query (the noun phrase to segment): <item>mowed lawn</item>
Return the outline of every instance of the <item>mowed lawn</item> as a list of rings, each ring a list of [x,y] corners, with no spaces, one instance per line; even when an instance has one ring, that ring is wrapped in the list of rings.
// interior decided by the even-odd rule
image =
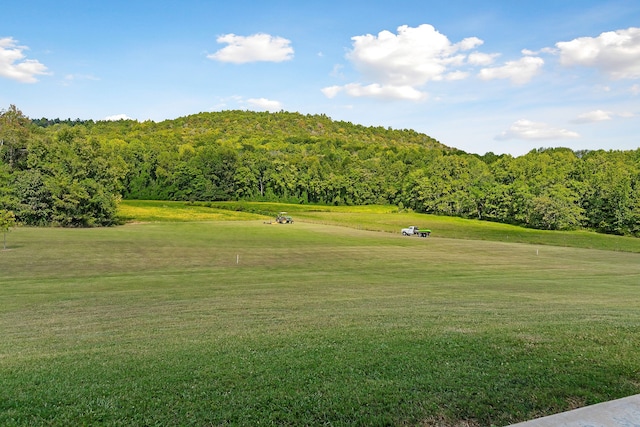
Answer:
[[[266,225],[263,218],[236,221],[148,222],[101,229],[17,228],[8,235],[7,250],[0,253],[0,425],[247,425],[346,425],[500,426],[640,392],[640,254],[526,244],[431,237],[426,239],[298,221],[291,225]]]

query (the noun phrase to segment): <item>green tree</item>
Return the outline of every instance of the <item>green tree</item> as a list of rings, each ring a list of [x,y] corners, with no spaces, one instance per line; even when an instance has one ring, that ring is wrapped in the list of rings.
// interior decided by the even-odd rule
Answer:
[[[521,157],[502,156],[493,160],[490,165],[491,172],[497,185],[487,192],[487,218],[501,222],[517,224],[535,228],[550,229],[573,229],[579,227],[583,218],[583,210],[580,204],[580,183],[576,176],[579,160],[571,150],[561,148],[534,150]]]
[[[424,169],[424,176],[419,182],[418,188],[414,191],[418,192],[420,200],[418,210],[423,212],[466,217],[478,217],[483,215],[483,183],[489,176],[488,168],[482,161],[472,156],[454,155],[446,155],[442,154],[434,159]]]
[[[3,250],[6,250],[6,236],[10,229],[15,226],[16,222],[15,217],[12,211],[0,210],[0,230],[3,234]]]
[[[0,209],[9,209],[15,203],[13,195],[13,188],[11,184],[11,180],[12,176],[9,171],[9,167],[4,162],[0,161]]]
[[[65,126],[60,128],[52,138],[47,137],[34,140],[30,143],[27,165],[33,175],[25,178],[25,185],[34,191],[23,193],[22,204],[31,204],[23,198],[30,194],[40,203],[46,203],[46,209],[50,211],[50,221],[54,224],[64,226],[101,226],[114,224],[121,181],[126,171],[118,159],[106,153],[95,139],[88,139],[85,134],[86,130],[77,126],[72,128]],[[38,207],[38,211],[46,210]]]
[[[637,234],[640,220],[640,172],[637,161],[634,157],[632,152],[613,151],[607,152],[601,150],[585,154],[580,174],[585,184],[582,202],[586,215],[585,225],[589,228],[602,232],[616,234]]]
[[[44,226],[52,223],[53,205],[52,195],[49,188],[46,187],[43,176],[40,170],[36,169],[28,169],[23,171],[18,171],[13,174],[13,190],[16,196],[14,197],[13,210],[16,216],[22,223],[37,226]]]
[[[579,228],[584,217],[584,210],[578,203],[576,195],[568,188],[559,184],[557,184],[547,190],[544,194],[534,197],[532,203],[531,226],[536,228],[554,230],[573,230]]]
[[[0,155],[8,164],[11,169],[21,160],[26,156],[26,148],[31,132],[29,128],[30,124],[30,120],[13,104],[6,110],[0,110]]]
[[[211,188],[209,192],[201,197],[208,200],[227,200],[232,199],[235,195],[235,183],[237,163],[238,156],[236,151],[227,146],[215,147],[217,146],[209,146],[207,147],[202,147],[198,150],[190,163],[198,169]]]

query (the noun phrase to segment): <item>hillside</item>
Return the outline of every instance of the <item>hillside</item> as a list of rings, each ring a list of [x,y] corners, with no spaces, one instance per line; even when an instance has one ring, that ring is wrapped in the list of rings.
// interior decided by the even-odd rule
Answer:
[[[14,211],[18,220],[27,224],[106,225],[113,223],[117,198],[196,201],[245,200],[334,205],[390,204],[417,212],[479,219],[549,230],[588,229],[612,234],[639,235],[640,226],[640,151],[576,152],[566,149],[539,149],[517,158],[489,153],[480,157],[451,148],[420,132],[357,125],[333,120],[324,115],[235,111],[201,113],[159,123],[124,120],[115,122],[99,121],[28,119],[14,106],[0,114],[0,138],[5,142],[1,148],[0,184],[8,188],[0,208]]]
[[[268,142],[293,143],[310,140],[329,139],[344,142],[353,142],[391,146],[417,145],[432,148],[447,149],[449,148],[425,134],[409,130],[396,130],[389,128],[364,126],[342,121],[335,121],[325,115],[307,115],[283,111],[276,113],[244,111],[229,111],[200,113],[161,122],[127,120],[113,121],[53,120],[44,118],[31,120],[36,125],[44,128],[63,125],[87,127],[93,135],[112,135],[116,133],[123,135],[151,136],[162,139],[168,136],[179,139],[182,144],[203,145],[213,140],[228,143],[263,143]]]

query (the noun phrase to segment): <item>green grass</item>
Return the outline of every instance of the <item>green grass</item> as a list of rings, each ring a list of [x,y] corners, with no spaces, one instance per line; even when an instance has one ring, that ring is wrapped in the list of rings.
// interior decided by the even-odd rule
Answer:
[[[204,204],[213,210],[224,209],[232,211],[251,212],[268,215],[281,211],[287,211],[297,219],[311,222],[347,226],[360,229],[398,233],[400,229],[412,225],[430,228],[434,237],[441,237],[470,240],[486,240],[500,242],[536,244],[610,250],[640,253],[640,239],[631,237],[616,236],[584,231],[552,231],[529,229],[511,225],[483,221],[405,212],[399,212],[396,206],[321,206],[250,202],[215,202]],[[129,201],[125,203],[138,203]]]
[[[264,217],[248,221],[148,222],[103,229],[16,228],[8,237],[8,251],[0,251],[0,425],[439,425],[504,425],[640,392],[640,363],[636,355],[640,344],[640,255],[636,253],[441,237],[430,221],[435,238],[422,239],[307,221],[343,221],[356,225],[356,213],[307,219],[293,209],[274,206],[295,216],[294,225],[264,225]]]
[[[260,215],[238,211],[221,209],[211,209],[211,204],[199,204],[170,201],[122,201],[119,207],[118,218],[123,222],[129,222],[133,221],[144,222],[177,222],[246,220],[255,219],[261,217]]]

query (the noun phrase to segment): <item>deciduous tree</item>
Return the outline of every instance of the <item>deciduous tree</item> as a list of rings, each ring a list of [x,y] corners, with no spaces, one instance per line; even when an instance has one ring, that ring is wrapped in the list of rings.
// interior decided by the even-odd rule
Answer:
[[[6,250],[6,236],[10,229],[16,225],[15,217],[12,211],[0,210],[0,230],[3,234],[3,250]]]
[[[26,154],[26,149],[30,134],[30,121],[15,105],[11,105],[7,110],[0,110],[0,155],[8,164],[12,170],[16,163],[23,159]]]

